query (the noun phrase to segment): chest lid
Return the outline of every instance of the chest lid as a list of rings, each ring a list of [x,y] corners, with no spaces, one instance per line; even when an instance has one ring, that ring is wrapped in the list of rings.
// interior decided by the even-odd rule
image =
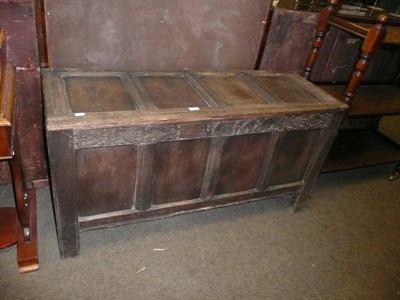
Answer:
[[[210,72],[185,71],[179,72],[146,72],[124,71],[118,72],[112,71],[106,72],[100,71],[92,72],[64,69],[57,70],[44,70],[43,77],[45,98],[48,123],[53,119],[62,119],[66,123],[78,125],[90,120],[90,125],[111,122],[136,122],[172,121],[184,118],[198,119],[211,118],[232,118],[245,115],[250,116],[270,114],[279,114],[290,111],[332,109],[343,110],[348,107],[322,91],[298,75],[292,74],[279,74],[262,71]]]

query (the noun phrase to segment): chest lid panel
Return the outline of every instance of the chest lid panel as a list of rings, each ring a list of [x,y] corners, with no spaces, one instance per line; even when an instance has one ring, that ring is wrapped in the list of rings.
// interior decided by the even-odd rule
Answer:
[[[263,71],[209,72],[182,71],[178,72],[146,72],[124,71],[119,72],[109,71],[90,72],[70,69],[43,70],[43,78],[47,117],[50,122],[54,118],[62,118],[69,123],[78,123],[88,118],[96,123],[115,121],[135,117],[135,121],[142,122],[161,119],[165,121],[183,117],[189,114],[196,119],[213,118],[233,118],[240,115],[253,116],[303,110],[310,110],[332,109],[345,110],[346,106],[313,85],[298,75],[292,74],[276,74]],[[78,121],[77,116],[86,118]]]

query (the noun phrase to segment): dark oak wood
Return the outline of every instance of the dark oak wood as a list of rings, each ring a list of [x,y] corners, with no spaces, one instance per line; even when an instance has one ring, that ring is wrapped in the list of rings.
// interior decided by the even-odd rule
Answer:
[[[189,211],[199,210],[280,196],[293,197],[292,212],[300,207],[315,180],[347,106],[331,97],[298,75],[290,74],[276,74],[259,71],[217,72],[177,71],[173,72],[105,71],[91,71],[63,69],[51,69],[42,72],[46,109],[46,127],[60,250],[62,257],[77,255],[79,250],[79,231],[172,215]],[[74,104],[78,99],[87,106],[84,112]],[[106,89],[118,90],[119,99],[108,93]],[[104,89],[98,102],[94,100],[99,88]],[[114,103],[118,108],[122,103],[123,111],[109,108]],[[89,92],[74,85],[91,87]],[[92,83],[97,82],[101,88]]]
[[[52,146],[48,148],[49,154],[51,161],[50,175],[52,182],[52,188],[53,200],[57,223],[57,232],[59,249],[63,256],[67,256],[76,255],[79,248],[79,237],[78,232],[79,228],[78,217],[78,206],[76,180],[77,176],[74,164],[70,162],[76,162],[74,147],[72,130],[63,130],[61,131],[47,132],[47,143]]]
[[[318,18],[318,14],[314,12],[293,10],[276,7],[273,11],[266,44],[263,49],[263,53],[260,64],[260,69],[281,72],[295,72],[299,73],[303,72],[305,62],[308,53],[304,49],[309,49],[309,42],[313,36],[316,23]]]

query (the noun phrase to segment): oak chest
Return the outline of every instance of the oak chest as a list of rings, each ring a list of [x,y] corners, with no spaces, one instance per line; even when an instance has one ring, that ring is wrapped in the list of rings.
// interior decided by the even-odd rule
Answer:
[[[347,106],[341,103],[296,74],[274,74],[262,71],[224,72],[208,72],[184,71],[180,72],[94,71],[55,69],[43,72],[46,124],[53,197],[55,205],[60,252],[62,256],[73,256],[79,253],[79,231],[121,224],[138,220],[158,218],[179,213],[280,196],[292,196],[292,211],[308,196]]]

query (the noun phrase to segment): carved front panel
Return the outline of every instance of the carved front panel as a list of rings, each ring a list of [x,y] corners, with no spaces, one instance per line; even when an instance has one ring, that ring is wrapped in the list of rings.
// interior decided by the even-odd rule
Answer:
[[[199,202],[210,200],[215,201],[240,193],[244,195],[267,190],[270,187],[288,184],[301,183],[320,138],[321,130],[328,127],[332,120],[332,113],[308,114],[196,123],[191,124],[151,125],[83,130],[75,131],[73,139],[77,155],[76,166],[79,185],[77,192],[80,217],[111,213],[124,214],[137,211],[156,210],[166,207],[179,207],[182,203]]]
[[[74,140],[75,148],[79,149],[82,148],[89,148],[110,146],[140,144],[149,144],[157,142],[177,140],[179,137],[179,127],[176,125],[161,125],[157,126],[150,125],[146,126],[137,126],[122,128],[112,128],[88,130],[80,130],[75,133]]]
[[[320,137],[321,130],[330,125],[332,114],[305,114],[299,115],[231,121],[217,121],[195,125],[191,124],[192,136],[186,132],[184,137],[180,137],[180,130],[188,124],[164,125],[152,125],[77,131],[74,136],[75,148],[77,148],[78,196],[82,216],[126,210],[140,210],[155,209],[164,205],[175,205],[187,201],[204,201],[218,195],[264,190],[271,186],[300,182],[303,178]],[[137,148],[141,145],[155,145],[143,149],[139,156]],[[141,177],[135,183],[136,174]],[[95,202],[87,201],[94,196]]]
[[[324,114],[310,114],[290,116],[270,117],[229,121],[217,121],[204,123],[194,124],[158,125],[148,125],[117,128],[108,128],[84,130],[76,130],[74,133],[74,145],[75,149],[102,147],[122,145],[132,145],[150,144],[158,142],[175,141],[208,137],[224,137],[272,132],[279,132],[285,130],[301,130],[323,128],[328,127],[332,119],[332,114],[326,113]],[[184,132],[181,136],[181,131]]]
[[[325,128],[329,126],[332,120],[332,114],[328,113],[324,114],[307,114],[289,117],[287,123],[286,128],[288,131],[297,130],[303,130],[314,129]]]

